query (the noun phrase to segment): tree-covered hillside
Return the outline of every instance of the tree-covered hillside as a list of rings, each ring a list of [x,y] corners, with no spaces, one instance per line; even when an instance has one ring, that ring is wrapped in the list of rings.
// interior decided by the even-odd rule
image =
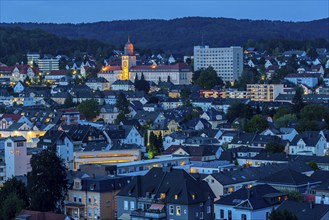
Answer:
[[[161,48],[168,52],[172,53],[183,52],[192,54],[192,49],[194,45],[201,45],[203,35],[204,43],[214,47],[219,46],[244,45],[250,39],[257,40],[275,39],[307,40],[318,38],[329,39],[329,18],[307,22],[292,22],[259,20],[242,20],[222,18],[191,17],[168,20],[132,20],[90,23],[72,24],[27,23],[1,24],[3,26],[19,26],[28,29],[40,28],[46,31],[57,35],[74,39],[84,38],[95,39],[122,47],[126,40],[129,34],[133,42],[138,48],[148,48],[154,50]]]

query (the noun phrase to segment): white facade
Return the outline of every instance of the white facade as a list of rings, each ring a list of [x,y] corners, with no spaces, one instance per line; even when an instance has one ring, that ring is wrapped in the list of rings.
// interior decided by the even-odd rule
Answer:
[[[194,71],[211,66],[216,70],[217,74],[225,81],[232,81],[237,80],[242,73],[243,69],[243,51],[242,47],[238,47],[216,48],[211,48],[208,46],[194,46]]]
[[[5,142],[5,153],[6,175],[6,179],[13,178],[11,177],[26,175],[28,170],[27,169],[29,161],[28,158],[27,154],[26,139],[22,137],[9,137]]]
[[[325,156],[327,149],[327,143],[325,138],[321,136],[321,138],[320,138],[315,146],[307,146],[305,142],[301,139],[298,141],[296,146],[294,145],[290,145],[289,148],[289,154],[294,155],[308,155]]]
[[[215,204],[215,208],[216,218],[217,220],[224,219],[240,220],[241,219],[250,220],[254,220],[267,219],[266,216],[270,214],[272,210],[272,207],[256,210],[251,210],[246,208],[242,208],[240,209],[233,206],[230,206]],[[231,218],[228,218],[230,214]],[[276,205],[275,208],[277,207]]]
[[[73,144],[69,138],[67,137],[66,136],[62,142],[57,144],[56,149],[58,157],[62,158],[65,164],[69,169],[73,169],[73,158],[74,160],[73,153]]]
[[[59,59],[39,59],[38,62],[38,66],[41,72],[42,71],[46,71],[59,70]]]

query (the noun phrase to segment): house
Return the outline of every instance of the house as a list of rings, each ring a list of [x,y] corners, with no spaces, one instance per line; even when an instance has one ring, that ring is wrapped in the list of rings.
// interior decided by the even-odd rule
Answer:
[[[258,181],[257,184],[266,184],[270,185],[275,188],[282,191],[298,191],[302,193],[304,193],[308,187],[312,187],[313,186],[321,183],[321,181],[315,180],[310,177],[296,171],[289,168],[286,168],[264,178]]]
[[[251,220],[268,219],[268,217],[273,208],[277,208],[283,201],[288,199],[287,194],[281,192],[270,186],[266,184],[262,184],[264,185],[259,185],[248,188],[242,188],[234,192],[229,195],[222,198],[215,202],[215,207],[216,219],[220,219],[235,220],[239,219],[246,220]]]
[[[119,112],[118,108],[114,105],[103,105],[100,109],[99,119],[103,119],[104,122],[110,124],[114,124],[115,121],[119,113]]]
[[[317,204],[322,204],[329,205],[329,180],[322,182],[321,184],[311,189],[310,190],[314,199],[313,201]],[[320,173],[325,176],[324,177],[328,175],[328,173],[326,170],[325,173]]]
[[[138,146],[144,146],[144,138],[136,128],[136,127],[129,125],[109,125],[105,128],[105,132],[108,138],[108,142],[110,143],[110,148],[115,147],[121,147],[126,144],[135,144]]]
[[[292,74],[288,74],[284,79],[297,85],[305,84],[306,85],[309,87],[313,88],[314,87],[318,84],[320,76],[320,74],[316,73],[294,73]]]
[[[191,157],[191,161],[211,161],[215,160],[219,158],[221,153],[223,150],[221,147],[217,146],[206,146],[202,145],[198,146],[181,146],[177,147],[176,145],[173,145],[167,149],[167,153],[171,151],[171,147],[175,149],[171,154],[175,156],[187,156]]]
[[[291,142],[289,148],[289,154],[294,155],[311,155],[324,156],[326,153],[328,148],[327,147],[327,141],[324,136],[322,136],[319,132],[315,131],[307,131],[295,136],[295,137]]]
[[[20,81],[19,82],[18,81],[14,87],[14,93],[20,93],[28,86],[26,84]]]
[[[66,132],[62,131],[54,130],[48,130],[45,134],[45,135],[41,137],[37,145],[39,148],[46,149],[52,149],[56,151],[58,157],[60,157],[63,161],[66,167],[71,170],[73,169],[73,151],[74,149],[73,142]]]
[[[69,187],[67,199],[64,202],[65,211],[64,214],[69,216],[75,219],[81,219],[81,218],[89,220],[96,219],[115,219],[117,210],[115,199],[117,193],[130,182],[130,177],[116,177],[104,175],[105,176],[89,177],[85,175],[81,177],[77,177],[73,179],[73,184]]]
[[[105,78],[101,77],[97,78],[95,77],[93,78],[89,78],[85,84],[86,85],[91,89],[94,90],[104,91],[105,90],[109,90],[110,86],[109,88],[109,83]]]
[[[180,145],[184,143],[187,137],[187,136],[179,132],[174,132],[170,134],[164,136],[163,140],[163,144],[164,150],[167,150],[170,146],[175,145]]]
[[[115,80],[117,81],[113,82],[111,86],[112,90],[117,91],[131,91],[135,90],[133,82],[132,82],[129,80]]]
[[[286,210],[296,216],[298,220],[310,220],[308,219],[317,220],[324,220],[329,219],[329,207],[328,205],[318,204],[309,203],[303,202],[304,203],[293,201],[287,200],[289,201],[284,201],[277,209],[276,211],[283,212]]]
[[[207,183],[201,180],[195,178],[185,171],[181,169],[173,169],[169,166],[164,168],[153,168],[144,176],[137,176],[123,189],[117,194],[118,219],[171,219],[213,219],[213,200],[214,196]]]
[[[213,108],[211,108],[211,109],[203,113],[200,117],[201,118],[207,120],[211,125],[213,129],[216,128],[220,124],[226,123],[227,121],[223,112],[220,112],[216,110]]]

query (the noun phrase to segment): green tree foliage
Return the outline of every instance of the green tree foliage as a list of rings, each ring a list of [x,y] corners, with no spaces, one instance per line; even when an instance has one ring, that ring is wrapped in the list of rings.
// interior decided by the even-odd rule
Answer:
[[[181,90],[180,94],[184,106],[192,106],[190,99],[191,91],[186,87],[185,87]]]
[[[276,127],[283,128],[281,127],[286,127],[292,122],[297,122],[298,120],[295,114],[286,114],[282,116],[281,117],[276,119],[274,122],[276,126]]]
[[[248,84],[252,84],[259,83],[261,76],[261,75],[257,70],[256,68],[246,67],[245,67],[241,75],[237,81],[235,82],[234,86],[235,88],[246,89],[246,85]]]
[[[308,164],[311,169],[315,171],[318,170],[319,170],[319,168],[317,164],[318,163],[316,163],[313,161],[309,161],[309,163]]]
[[[145,80],[143,73],[142,72],[141,77],[139,80],[137,76],[135,77],[134,84],[136,90],[141,91],[145,91],[143,92],[148,93],[150,89],[150,85],[148,81]]]
[[[308,56],[313,60],[318,57],[318,54],[315,47],[311,47],[307,52],[307,56]]]
[[[0,219],[6,220],[9,219],[14,219],[24,207],[24,201],[18,197],[15,193],[10,193],[6,198],[6,199],[2,201],[2,204],[0,210]]]
[[[275,142],[271,142],[267,144],[265,148],[267,149],[265,150],[268,150],[273,153],[280,153],[284,152],[285,147],[284,146],[283,144]]]
[[[217,74],[217,72],[212,68],[214,67],[209,66],[208,68],[200,70],[200,74],[196,81],[195,80],[195,84],[200,86],[201,88],[206,89],[211,89],[215,86],[223,86],[224,84],[222,80]]]
[[[303,98],[302,96],[304,92],[302,87],[298,86],[297,88],[296,86],[296,91],[292,101],[293,105],[293,110],[295,113],[299,113],[299,111],[303,108],[304,104],[303,102]]]
[[[91,120],[98,116],[100,112],[99,104],[98,104],[97,100],[93,99],[88,99],[90,100],[82,101],[78,106],[78,110],[87,118],[85,119]]]
[[[115,120],[115,124],[119,124],[119,123],[127,118],[126,115],[129,114],[129,102],[126,98],[126,96],[122,93],[121,92],[118,96],[116,104],[116,106],[119,110],[119,113],[116,119]]]
[[[40,29],[27,30],[17,27],[0,27],[0,62],[5,63],[8,65],[13,65],[22,61],[26,63],[26,59],[25,54],[30,51],[34,51],[45,54],[49,53],[52,54],[64,54],[70,56],[77,55],[77,51],[83,51],[88,53],[95,54],[97,48],[102,48],[102,50],[106,51],[102,59],[107,56],[111,55],[114,47],[106,43],[101,42],[96,40],[92,40],[82,39],[74,40],[62,37],[59,37],[53,34],[48,33]]]
[[[149,140],[148,151],[148,155],[149,159],[155,158],[154,157],[159,151],[157,146],[158,140],[157,136],[152,132],[150,134]]]
[[[269,220],[297,220],[297,217],[292,213],[285,209],[283,212],[278,211],[273,208],[269,216]]]
[[[27,194],[25,184],[20,181],[19,181],[15,178],[11,178],[6,181],[0,189],[0,219],[11,219],[16,216],[11,216],[17,214],[21,209],[29,207],[28,206],[28,202],[29,202]]]
[[[312,104],[313,105],[308,105],[302,108],[300,112],[300,120],[299,120],[297,129],[300,131],[315,130],[320,130],[325,129],[328,127],[329,117],[329,109],[326,107],[320,105],[316,105]]]
[[[69,97],[65,99],[63,107],[65,108],[69,108],[77,106],[76,105],[73,101],[72,97]]]
[[[260,132],[264,130],[269,127],[267,120],[261,115],[254,115],[250,120],[247,125],[247,129],[245,129],[249,132]]]
[[[28,175],[28,181],[27,190],[30,200],[30,209],[40,211],[59,211],[63,207],[63,203],[67,192],[67,187],[66,169],[64,165],[62,160],[57,156],[55,151],[49,149],[47,150],[43,150],[41,153],[33,155],[31,159],[31,163],[32,171]]]
[[[292,108],[284,106],[283,107],[279,107],[273,117],[273,120],[276,120],[281,117],[287,114],[291,114],[292,112]]]
[[[226,115],[228,120],[228,121],[232,122],[233,121],[237,118],[239,117],[241,118],[250,119],[253,115],[253,108],[248,105],[246,105],[242,103],[236,102],[237,103],[233,103],[228,109],[228,111]]]

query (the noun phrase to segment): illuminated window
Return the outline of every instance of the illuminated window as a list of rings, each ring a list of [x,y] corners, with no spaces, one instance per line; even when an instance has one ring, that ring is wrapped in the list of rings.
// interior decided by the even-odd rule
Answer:
[[[175,200],[179,199],[178,198],[178,195],[176,193],[175,195]]]
[[[194,201],[195,197],[195,194],[192,194],[192,198]]]
[[[166,195],[164,194],[166,193],[161,193],[160,195],[160,199],[164,199]]]
[[[180,206],[176,206],[176,215],[180,216],[181,214],[181,207]]]

